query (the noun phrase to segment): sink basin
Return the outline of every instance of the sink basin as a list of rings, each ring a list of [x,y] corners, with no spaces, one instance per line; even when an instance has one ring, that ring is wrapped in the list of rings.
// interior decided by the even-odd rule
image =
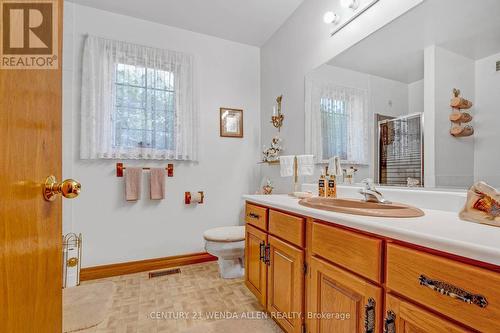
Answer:
[[[311,197],[299,201],[300,205],[312,208],[329,211],[358,215],[380,217],[402,218],[419,217],[425,215],[423,211],[415,207],[398,203],[384,204],[352,199],[337,199],[331,198]]]

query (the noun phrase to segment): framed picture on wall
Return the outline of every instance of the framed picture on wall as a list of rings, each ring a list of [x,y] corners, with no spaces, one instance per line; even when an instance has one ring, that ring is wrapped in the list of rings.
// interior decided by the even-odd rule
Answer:
[[[243,138],[243,110],[239,109],[224,108],[220,108],[220,136],[222,137]]]

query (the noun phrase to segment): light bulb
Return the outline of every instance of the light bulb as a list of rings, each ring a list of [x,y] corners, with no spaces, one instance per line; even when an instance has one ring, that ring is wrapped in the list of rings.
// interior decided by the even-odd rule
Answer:
[[[353,10],[357,9],[359,4],[358,5],[358,0],[340,0],[340,2],[341,6],[345,8],[349,8]]]
[[[335,13],[331,11],[325,13],[323,19],[326,24],[338,23],[336,22],[339,20],[339,16]]]

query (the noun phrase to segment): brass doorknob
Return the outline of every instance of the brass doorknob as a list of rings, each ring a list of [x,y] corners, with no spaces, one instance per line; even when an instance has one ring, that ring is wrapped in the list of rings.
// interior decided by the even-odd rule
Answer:
[[[81,190],[81,184],[75,180],[71,179],[67,179],[59,183],[58,183],[54,175],[50,175],[52,176],[47,177],[45,184],[44,183],[43,193],[45,200],[50,201],[54,201],[56,197],[59,193],[64,197],[69,199],[74,198],[78,196]]]

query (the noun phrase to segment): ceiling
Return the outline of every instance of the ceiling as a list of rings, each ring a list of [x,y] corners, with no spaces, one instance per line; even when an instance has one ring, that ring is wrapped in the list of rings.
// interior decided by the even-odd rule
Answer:
[[[139,0],[68,0],[75,3],[163,24],[213,36],[233,41],[256,46],[262,46],[280,27],[304,0]]]
[[[479,1],[463,0],[428,0],[352,47],[330,61],[330,65],[341,67],[406,83],[416,82],[424,77],[424,48],[431,45],[437,45],[475,60],[500,52],[500,0],[483,0]]]

